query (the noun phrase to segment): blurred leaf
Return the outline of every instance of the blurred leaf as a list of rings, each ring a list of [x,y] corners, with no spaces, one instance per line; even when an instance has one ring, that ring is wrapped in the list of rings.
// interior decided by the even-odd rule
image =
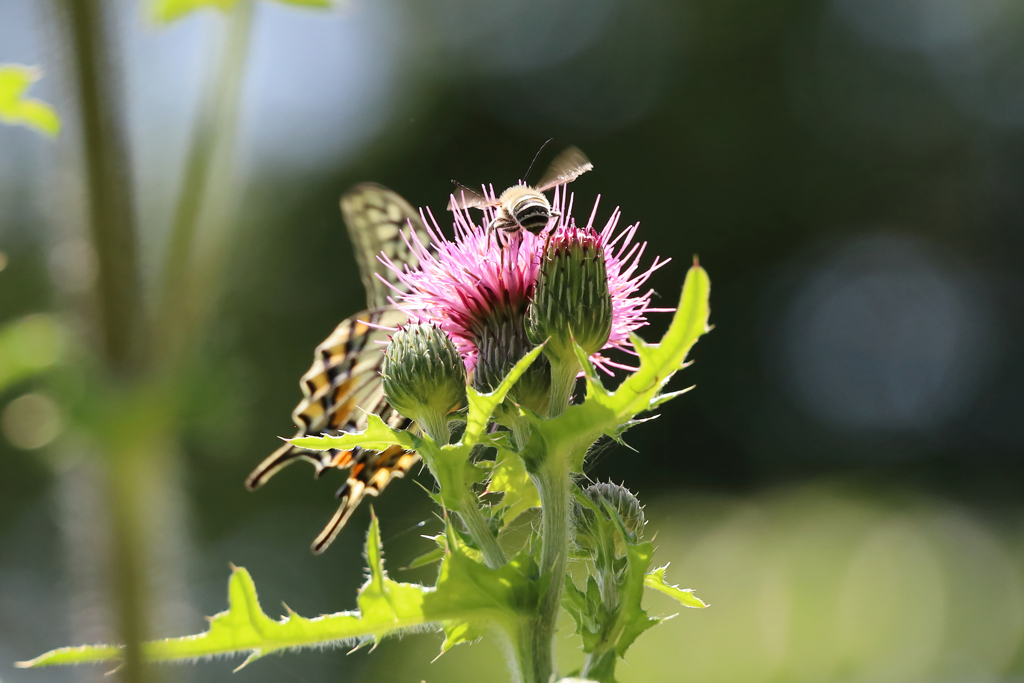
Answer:
[[[319,646],[350,640],[376,640],[387,635],[432,624],[443,624],[448,634],[443,650],[465,641],[476,639],[488,626],[497,625],[512,637],[529,630],[524,626],[537,609],[538,599],[547,582],[531,580],[538,572],[530,555],[521,554],[500,569],[491,570],[465,553],[461,543],[449,524],[448,547],[435,588],[392,581],[384,570],[378,520],[373,515],[365,546],[370,575],[356,599],[360,610],[307,619],[291,611],[279,620],[273,620],[262,611],[252,579],[244,568],[235,568],[229,581],[229,609],[213,617],[207,633],[146,643],[143,647],[143,658],[152,662],[196,659],[213,655],[249,652],[243,666],[270,653],[288,649]],[[122,647],[107,645],[61,648],[16,665],[23,668],[119,660]]]
[[[234,7],[238,0],[157,0],[152,6],[151,14],[157,22],[168,23],[200,9],[211,7],[225,11],[229,11]]]
[[[234,8],[239,0],[156,0],[151,11],[153,18],[159,23],[169,23],[198,10],[206,8],[214,8],[228,13]],[[283,4],[311,7],[326,8],[332,5],[331,0],[275,0]]]
[[[283,4],[309,7],[324,8],[333,6],[331,0],[275,0]]]
[[[29,316],[8,324],[0,330],[0,391],[22,380],[49,368],[58,362],[63,352],[63,328],[52,316],[39,314]]]
[[[694,608],[706,608],[708,605],[695,596],[692,589],[680,589],[679,586],[667,584],[665,577],[666,571],[669,565],[665,565],[644,576],[644,585],[659,591],[673,598],[685,607]]]
[[[61,127],[60,119],[53,107],[39,100],[25,97],[25,93],[31,84],[42,76],[40,69],[19,65],[0,65],[0,122],[12,125],[22,125],[36,130],[50,137],[55,137],[59,134]]]
[[[504,525],[510,524],[514,519],[527,510],[541,505],[539,492],[526,470],[524,462],[518,454],[506,449],[499,449],[496,462],[488,486],[488,492],[504,492],[503,498],[495,507],[496,511],[505,510],[502,520]]]

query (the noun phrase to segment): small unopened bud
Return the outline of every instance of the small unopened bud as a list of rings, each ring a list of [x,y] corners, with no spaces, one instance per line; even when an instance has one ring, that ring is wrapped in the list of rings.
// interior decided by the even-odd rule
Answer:
[[[599,236],[593,230],[571,227],[551,235],[539,268],[534,296],[528,311],[527,329],[530,340],[537,345],[547,340],[544,352],[553,367],[548,415],[552,417],[560,415],[568,405],[581,365],[573,345],[575,341],[588,357],[600,350],[608,340],[612,325],[612,301],[609,289],[604,249]]]
[[[623,486],[600,482],[587,487],[583,492],[600,512],[581,506],[576,522],[577,532],[576,542],[581,548],[593,552],[610,542],[614,545],[616,556],[622,557],[625,553],[624,539],[633,544],[641,540],[646,522],[643,509],[635,495]],[[623,539],[617,524],[614,524],[606,504],[611,508],[621,521],[628,538]]]
[[[576,364],[573,341],[581,347],[588,356],[600,350],[608,340],[612,325],[612,301],[608,285],[604,250],[597,233],[590,229],[569,228],[552,236],[548,244],[538,274],[535,292],[528,314],[528,330],[530,338],[536,345],[548,339],[545,352],[555,363],[556,359]]]
[[[450,435],[447,425],[449,413],[466,403],[466,373],[463,361],[455,345],[446,333],[432,324],[411,324],[395,333],[386,349],[381,371],[385,396],[390,404],[402,415],[418,423],[434,441],[441,445],[447,444]]]

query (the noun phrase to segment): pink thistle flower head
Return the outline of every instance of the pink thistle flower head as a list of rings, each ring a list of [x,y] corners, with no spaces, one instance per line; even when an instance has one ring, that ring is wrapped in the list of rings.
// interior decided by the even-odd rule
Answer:
[[[527,334],[527,317],[534,296],[546,251],[581,249],[600,252],[610,305],[610,322],[607,333],[590,355],[595,365],[610,374],[613,367],[627,368],[602,354],[607,349],[631,350],[630,333],[647,324],[647,313],[665,310],[650,308],[652,291],[640,292],[653,272],[669,261],[656,259],[648,268],[640,270],[640,260],[647,244],[633,241],[639,224],[617,231],[621,214],[617,208],[600,231],[593,228],[599,201],[595,205],[586,225],[578,229],[572,216],[573,197],[561,188],[556,188],[552,207],[560,215],[546,231],[536,235],[524,230],[505,234],[485,228],[494,217],[494,209],[485,209],[478,224],[467,209],[454,210],[454,239],[445,238],[429,209],[423,213],[431,243],[423,244],[413,232],[408,245],[418,258],[418,269],[400,268],[383,255],[379,257],[393,271],[409,292],[396,291],[393,301],[415,323],[434,323],[452,337],[478,390],[491,390],[533,345]],[[516,385],[515,399],[542,413],[544,409],[550,370],[540,359]],[[493,189],[487,188],[488,196],[494,197]]]

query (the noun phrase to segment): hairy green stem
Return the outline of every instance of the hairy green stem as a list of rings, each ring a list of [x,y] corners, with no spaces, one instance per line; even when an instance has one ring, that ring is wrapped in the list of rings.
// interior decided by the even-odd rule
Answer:
[[[513,635],[499,630],[499,635],[508,642],[505,647],[507,660],[513,683],[548,683],[551,678],[550,671],[538,671],[535,660],[533,630],[534,632],[534,622],[525,619],[519,626],[518,632]]]
[[[574,389],[579,372],[581,368],[578,362],[574,362],[550,358],[551,366],[551,383],[548,413],[550,418],[554,418],[563,414],[567,408]]]
[[[451,433],[448,424],[448,417],[437,413],[432,414],[427,411],[423,411],[416,421],[423,429],[426,434],[440,447],[449,444]]]
[[[228,156],[237,123],[241,92],[249,46],[254,9],[252,0],[241,0],[228,15],[227,35],[217,73],[208,79],[194,127],[172,225],[164,256],[159,304],[157,311],[157,333],[158,353],[164,357],[173,356],[190,337],[196,326],[195,293],[202,287],[196,284],[194,252],[198,223],[211,187],[212,172],[218,152]]]
[[[516,411],[512,410],[506,410],[504,420],[503,420],[512,432],[514,441],[520,449],[525,448],[530,439],[531,427],[528,420]]]
[[[478,500],[471,490],[467,487],[460,505],[459,515],[469,531],[470,535],[481,551],[488,567],[495,569],[506,564],[507,558],[497,539],[480,509]]]
[[[540,570],[542,575],[549,575],[551,579],[546,593],[543,597],[538,617],[529,635],[532,646],[532,664],[531,673],[536,681],[547,682],[555,670],[553,643],[567,563],[570,539],[571,481],[566,460],[550,456],[531,477],[538,488],[542,505],[541,535],[542,539]]]

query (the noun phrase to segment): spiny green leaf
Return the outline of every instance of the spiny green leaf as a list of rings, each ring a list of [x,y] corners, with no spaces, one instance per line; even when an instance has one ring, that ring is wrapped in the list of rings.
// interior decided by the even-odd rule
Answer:
[[[253,580],[244,568],[235,568],[229,582],[229,609],[213,617],[206,633],[145,643],[142,656],[149,662],[187,660],[219,654],[249,653],[246,663],[280,650],[385,637],[389,634],[429,624],[452,626],[456,638],[464,638],[483,625],[496,624],[514,637],[521,631],[522,621],[535,613],[544,582],[536,580],[536,566],[530,557],[518,556],[498,570],[491,570],[465,553],[456,533],[448,536],[448,550],[435,588],[392,581],[384,570],[378,522],[374,515],[367,538],[366,551],[370,576],[357,597],[360,610],[307,619],[291,612],[280,620],[273,620],[261,610]],[[21,668],[117,660],[121,656],[120,646],[101,645],[58,649],[17,665]]]
[[[541,505],[539,492],[526,470],[523,460],[515,453],[506,449],[499,449],[497,457],[488,486],[488,492],[505,492],[502,500],[494,508],[505,511],[502,520],[504,525],[510,524],[514,519],[527,510]]]
[[[509,391],[541,353],[543,349],[543,344],[536,347],[527,354],[518,362],[494,391],[483,395],[470,387],[466,388],[469,407],[467,418],[467,424],[462,443],[472,446],[481,440],[496,409],[504,400]]]
[[[582,404],[570,406],[559,418],[547,420],[531,417],[531,426],[542,438],[548,451],[562,454],[569,458],[572,471],[581,471],[585,449],[603,434],[620,440],[623,429],[637,414],[649,410],[672,375],[682,367],[687,354],[699,337],[708,331],[710,281],[705,271],[696,263],[688,272],[679,303],[671,325],[659,344],[648,344],[635,335],[630,336],[640,360],[638,370],[626,378],[614,392],[606,390],[591,370],[586,377],[586,399]]]
[[[435,548],[435,549],[421,555],[412,560],[405,569],[416,569],[443,560],[444,556],[444,548]]]
[[[357,433],[346,433],[339,435],[326,435],[318,437],[301,437],[286,440],[290,443],[300,448],[317,451],[336,449],[341,450],[350,450],[356,447],[361,447],[369,450],[382,451],[396,445],[411,451],[419,451],[423,448],[424,440],[406,430],[396,430],[386,425],[378,415],[372,414],[368,416],[368,425],[365,431]]]
[[[671,585],[667,583],[665,576],[666,571],[669,565],[665,565],[644,576],[644,585],[648,587],[659,591],[673,598],[685,607],[694,608],[706,608],[708,605],[695,596],[692,589],[682,589],[675,585]]]
[[[22,125],[36,130],[50,137],[57,137],[61,128],[60,118],[52,106],[39,100],[24,96],[30,85],[41,77],[41,70],[21,65],[7,64],[0,66],[0,122],[12,125]]]
[[[439,575],[437,588],[446,590],[450,599],[466,605],[473,605],[475,614],[489,617],[449,620],[445,623],[446,641],[442,648],[443,653],[458,643],[474,641],[484,634],[488,622],[501,624],[512,639],[518,637],[517,629],[523,620],[529,620],[536,614],[541,596],[545,593],[548,584],[546,580],[537,581],[538,568],[532,556],[522,551],[499,569],[490,569],[467,553],[472,549],[467,548],[449,520],[447,524],[447,553]]]
[[[625,656],[627,650],[641,633],[658,624],[661,620],[648,617],[646,611],[641,608],[644,576],[653,556],[653,544],[649,542],[634,544],[627,544],[626,549],[628,562],[620,589],[620,604],[618,625],[622,628],[614,642],[614,650],[620,658]]]

